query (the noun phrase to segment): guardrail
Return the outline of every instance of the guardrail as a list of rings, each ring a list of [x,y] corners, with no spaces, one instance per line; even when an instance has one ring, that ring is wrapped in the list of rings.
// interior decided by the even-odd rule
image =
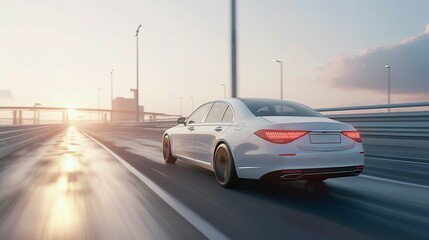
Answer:
[[[389,146],[429,148],[429,111],[406,111],[404,112],[363,113],[353,113],[329,114],[327,117],[351,124],[360,132],[366,144]],[[393,108],[403,108],[407,109],[419,107],[429,107],[429,102],[419,102],[417,103],[410,103],[383,105],[358,106],[350,107],[326,108],[315,109],[320,112],[331,112],[339,111],[343,112],[347,111],[380,109]],[[429,151],[428,156],[429,159]]]
[[[414,103],[410,103],[390,104],[370,105],[365,106],[361,106],[341,107],[327,108],[323,108],[315,109],[320,112],[345,111],[363,110],[378,109],[399,108],[406,108],[425,107],[429,107],[429,102],[418,102]]]

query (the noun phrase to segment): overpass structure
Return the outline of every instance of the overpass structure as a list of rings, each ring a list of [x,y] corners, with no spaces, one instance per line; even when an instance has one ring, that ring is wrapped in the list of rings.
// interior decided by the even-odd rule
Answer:
[[[330,113],[328,115],[343,121],[352,121],[354,119],[360,121],[369,117],[373,119],[377,118],[375,122],[381,123],[380,122],[393,120],[393,122],[409,121],[414,125],[420,125],[416,122],[419,122],[423,124],[429,120],[429,102],[418,102],[414,103],[387,104],[375,105],[358,106],[346,107],[322,108],[316,109],[316,110],[323,113]],[[111,120],[114,113],[119,114],[124,113],[126,114],[135,113],[134,111],[118,110],[91,108],[75,108],[53,107],[42,107],[38,105],[33,106],[0,106],[0,112],[12,112],[12,125],[22,125],[24,120],[23,113],[26,112],[33,112],[33,116],[32,120],[35,125],[40,123],[40,111],[51,112],[56,112],[61,114],[62,124],[67,124],[69,120],[69,113],[72,111],[87,113],[96,113],[101,115],[101,122],[107,122]],[[156,120],[160,118],[173,118],[178,117],[181,115],[152,112],[140,111],[140,119],[144,120],[146,116],[150,120]],[[395,112],[363,113],[348,113],[352,111],[388,109],[393,109],[391,108],[402,109],[402,111]],[[410,111],[410,109],[415,109],[418,108],[425,108],[425,110],[415,111]],[[369,126],[371,129],[373,126]]]
[[[71,111],[75,112],[84,113],[96,113],[100,115],[99,122],[110,122],[113,114],[126,114],[135,113],[135,111],[117,110],[106,109],[90,108],[74,108],[54,107],[50,107],[32,106],[28,107],[22,106],[0,106],[0,111],[5,112],[12,112],[12,117],[11,117],[13,125],[23,125],[24,120],[23,113],[26,112],[33,112],[33,118],[29,119],[35,124],[40,124],[40,112],[48,112],[60,114],[62,124],[69,124],[69,116]],[[155,120],[159,118],[167,118],[178,117],[178,115],[154,112],[148,112],[142,111],[138,114],[140,115],[140,119],[144,120],[146,116],[149,120]]]

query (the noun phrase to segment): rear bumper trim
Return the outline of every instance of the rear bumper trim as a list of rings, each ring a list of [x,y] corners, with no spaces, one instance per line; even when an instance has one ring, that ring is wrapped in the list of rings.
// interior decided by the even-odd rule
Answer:
[[[271,172],[264,175],[259,179],[263,180],[284,180],[288,181],[301,180],[311,180],[332,178],[353,176],[357,176],[363,172],[363,164],[358,166],[343,167],[327,168],[305,169],[282,170]]]

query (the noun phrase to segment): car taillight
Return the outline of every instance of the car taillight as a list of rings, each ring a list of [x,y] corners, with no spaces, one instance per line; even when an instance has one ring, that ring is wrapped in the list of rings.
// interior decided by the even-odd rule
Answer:
[[[344,135],[357,142],[362,142],[359,132],[355,131],[342,131],[341,133]]]
[[[309,131],[291,130],[260,130],[255,133],[255,134],[260,137],[270,142],[280,144],[284,144],[289,143],[309,133]]]

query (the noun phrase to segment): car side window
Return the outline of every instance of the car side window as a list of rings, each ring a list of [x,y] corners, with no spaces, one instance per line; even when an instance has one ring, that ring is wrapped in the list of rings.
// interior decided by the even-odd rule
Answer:
[[[221,122],[225,112],[228,107],[228,105],[224,103],[218,102],[214,104],[209,113],[205,121],[206,122]]]
[[[227,111],[226,109],[224,116],[223,114],[222,122],[232,122],[233,120],[233,112],[230,106],[229,108],[228,106]]]
[[[213,103],[209,103],[204,105],[203,105],[196,110],[188,119],[187,123],[189,124],[196,123],[200,123],[204,121],[208,113],[212,107],[213,105]]]

